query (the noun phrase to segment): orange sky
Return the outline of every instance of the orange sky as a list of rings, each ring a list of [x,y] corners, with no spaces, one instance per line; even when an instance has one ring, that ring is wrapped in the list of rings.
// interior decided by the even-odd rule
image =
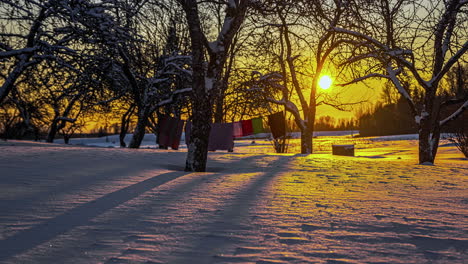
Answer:
[[[374,80],[368,80],[363,83],[354,84],[344,88],[333,86],[329,89],[324,91],[323,90],[319,91],[328,93],[335,98],[338,93],[341,100],[344,103],[348,103],[360,101],[366,101],[368,102],[361,105],[355,105],[350,107],[351,111],[347,112],[341,111],[334,108],[326,105],[322,105],[317,108],[317,118],[321,116],[326,116],[326,115],[334,117],[335,119],[346,118],[351,118],[355,117],[355,111],[359,110],[362,107],[373,105],[376,101],[380,99],[381,91],[381,87],[383,84],[381,80],[376,79]]]

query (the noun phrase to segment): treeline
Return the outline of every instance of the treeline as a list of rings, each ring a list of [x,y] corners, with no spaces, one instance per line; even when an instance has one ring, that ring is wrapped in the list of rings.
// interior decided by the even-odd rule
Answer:
[[[318,131],[337,131],[356,130],[358,126],[357,125],[357,120],[353,118],[341,118],[337,120],[334,118],[330,116],[320,116],[316,121],[315,126],[315,130]]]
[[[418,134],[418,127],[413,117],[408,113],[408,105],[402,101],[397,102],[399,103],[391,104],[385,104],[379,103],[371,110],[362,114],[359,118],[357,129],[359,130],[360,136],[380,136],[387,135],[410,134]],[[443,128],[441,132],[446,133],[454,133],[466,130],[468,130],[468,113],[466,112],[461,115],[457,121],[450,124]],[[444,118],[461,106],[457,104],[440,113]]]
[[[403,97],[389,89],[384,89],[379,102],[370,108],[358,111],[358,129],[361,136],[375,136],[405,134],[413,134],[418,133],[418,125],[414,117],[412,116],[410,107]],[[435,103],[442,106],[438,111],[439,119],[445,119],[461,107],[463,103],[468,97],[468,65],[460,64],[450,70],[448,74],[448,78],[445,84],[446,89],[437,95],[434,100]],[[464,112],[457,120],[442,128],[441,132],[450,133],[460,132],[465,129],[468,130],[468,112]],[[424,104],[422,92],[416,88],[407,83],[406,88],[414,100],[417,108],[422,109]],[[457,101],[451,98],[459,98]]]
[[[374,107],[360,114],[358,121],[358,128],[360,136],[381,136],[386,135],[409,134],[417,133],[417,127],[414,118],[409,113],[409,108],[406,102],[400,100],[396,103],[385,104],[381,102],[377,103]]]

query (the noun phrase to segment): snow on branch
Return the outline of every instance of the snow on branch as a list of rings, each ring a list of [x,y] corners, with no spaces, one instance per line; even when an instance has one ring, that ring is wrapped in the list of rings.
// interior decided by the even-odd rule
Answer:
[[[58,117],[57,120],[59,121],[63,121],[71,123],[75,123],[77,119],[76,118],[62,117]]]
[[[395,50],[391,50],[386,53],[392,57],[396,57],[408,55],[413,55],[413,52],[410,50],[399,49]]]
[[[161,101],[157,104],[155,106],[152,112],[157,108],[160,107],[170,104],[174,101],[175,96],[182,94],[188,93],[192,92],[192,88],[183,88],[185,89],[180,89],[176,90],[171,94],[169,98],[166,99]]]
[[[377,73],[373,73],[360,77],[356,78],[353,80],[349,82],[340,84],[336,84],[336,86],[338,86],[342,87],[346,86],[363,81],[367,79],[374,78],[381,78],[390,79],[392,78],[388,75],[381,74]]]
[[[225,13],[223,24],[221,29],[216,40],[212,42],[207,43],[207,48],[210,53],[221,53],[226,52],[229,47],[231,40],[245,17],[245,11],[250,2],[249,0],[229,0],[226,2],[227,6]]]
[[[21,55],[26,53],[30,53],[29,54],[34,52],[39,48],[35,47],[31,47],[29,48],[25,48],[21,49],[13,50],[2,52],[0,52],[0,59],[9,58],[15,56]]]
[[[363,39],[373,44],[379,48],[386,51],[390,50],[388,47],[379,41],[369,36],[355,31],[349,30],[343,28],[337,27],[335,27],[331,29],[331,30],[338,33],[341,33],[357,37],[358,38]]]
[[[205,76],[204,80],[205,82],[205,89],[207,92],[211,90],[215,87],[215,84],[216,80],[212,77]]]
[[[468,99],[468,96],[464,97],[466,98],[451,99],[447,100],[443,102],[442,101],[441,107],[445,107],[449,105],[451,105],[463,103]]]
[[[166,67],[172,67],[179,71],[180,71],[190,76],[192,76],[193,72],[191,70],[185,69],[181,67],[175,63],[173,62],[171,62],[167,64]]]
[[[192,56],[188,55],[177,55],[175,56],[171,56],[165,59],[166,64],[167,63],[175,61],[177,61],[181,60],[186,61],[188,62],[192,60]]]
[[[293,102],[284,100],[285,99],[277,100],[275,99],[270,97],[266,97],[266,100],[269,102],[276,104],[285,106],[285,109],[292,114],[295,118],[296,122],[301,130],[305,129],[306,128],[306,124],[305,123],[302,119],[300,115],[299,109],[297,107]]]
[[[443,77],[450,69],[460,58],[462,56],[467,52],[468,48],[468,41],[466,41],[462,47],[450,58],[441,70],[441,71],[434,76],[428,83],[431,85],[434,83],[438,83]]]
[[[169,80],[169,78],[148,78],[148,85],[153,86],[158,84],[163,83]]]
[[[403,86],[397,76],[398,72],[394,69],[392,67],[389,63],[386,68],[386,70],[389,75],[390,79],[399,92],[408,102],[412,113],[415,117],[417,114],[416,107],[414,102],[409,94]]]
[[[449,122],[454,120],[464,112],[468,107],[468,100],[466,100],[463,105],[462,105],[453,113],[448,117],[441,121],[439,122],[440,126],[444,126],[445,125]]]
[[[407,56],[413,56],[412,50],[398,49],[391,49],[391,48],[372,37],[358,32],[338,27],[333,27],[335,28],[330,29],[335,32],[349,35],[365,40],[370,43],[376,47],[385,54],[399,63],[409,69],[415,78],[421,86],[427,89],[430,84],[422,78],[420,74],[414,64],[406,59],[404,58]],[[380,58],[380,60],[385,61],[385,58]]]
[[[338,65],[341,67],[347,65],[353,64],[353,63],[361,61],[367,59],[374,58],[379,59],[379,56],[374,52],[369,52],[371,53],[362,54],[355,56],[353,56],[347,59],[343,62]]]
[[[265,87],[270,87],[274,89],[277,89],[281,91],[286,91],[286,87],[280,83],[282,76],[280,73],[276,72],[271,72],[264,75],[259,72],[253,70],[252,75],[252,80],[250,81],[244,82],[244,86],[245,85],[252,87],[251,88],[247,90],[251,91],[258,90],[262,92],[265,92]],[[253,79],[257,76],[258,76],[257,79]]]

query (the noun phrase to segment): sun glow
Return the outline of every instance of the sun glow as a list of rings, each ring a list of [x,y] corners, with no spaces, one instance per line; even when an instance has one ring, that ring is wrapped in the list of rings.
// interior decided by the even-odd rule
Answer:
[[[320,78],[318,83],[320,88],[325,90],[330,88],[332,84],[332,82],[333,82],[331,77],[327,75],[325,75]]]

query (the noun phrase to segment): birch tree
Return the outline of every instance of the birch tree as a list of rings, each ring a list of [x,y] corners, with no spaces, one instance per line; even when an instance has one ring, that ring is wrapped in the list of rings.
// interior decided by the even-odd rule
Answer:
[[[193,121],[191,135],[191,140],[188,145],[188,151],[185,169],[187,171],[197,171],[201,172],[206,170],[208,139],[210,131],[213,113],[213,105],[220,88],[221,74],[234,38],[245,18],[250,0],[207,1],[217,4],[225,6],[223,24],[222,28],[214,41],[209,41],[208,37],[208,32],[203,32],[200,16],[201,1],[191,0],[177,0],[184,10],[190,36],[192,51],[192,68],[193,72],[192,81],[192,87],[193,91],[191,96]]]
[[[452,67],[459,61],[466,61],[466,53],[468,49],[468,1],[464,0],[432,1],[381,0],[371,4],[367,2],[355,1],[355,9],[360,18],[361,27],[350,28],[334,27],[333,32],[346,35],[356,41],[349,50],[349,56],[342,65],[351,67],[364,74],[352,80],[348,84],[362,81],[371,78],[389,79],[393,85],[407,102],[410,108],[411,113],[418,127],[419,135],[419,163],[433,164],[437,153],[442,128],[462,114],[468,106],[468,99],[454,98],[441,102],[436,97],[444,90],[443,79]],[[415,99],[403,85],[403,79],[411,78],[413,84],[422,94],[422,105],[417,105]],[[441,116],[441,109],[455,103],[460,103],[460,107],[447,116]]]

